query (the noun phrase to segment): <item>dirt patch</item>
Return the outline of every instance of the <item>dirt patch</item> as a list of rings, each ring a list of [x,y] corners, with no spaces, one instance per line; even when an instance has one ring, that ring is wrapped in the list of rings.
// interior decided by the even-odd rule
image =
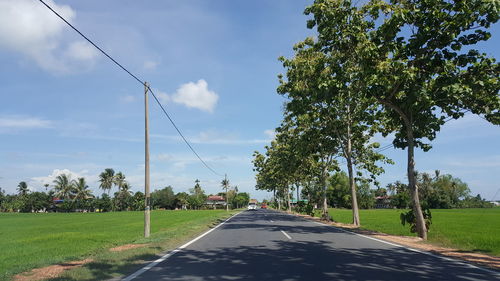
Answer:
[[[391,235],[374,231],[361,229],[351,224],[347,224],[335,222],[331,222],[323,221],[318,218],[306,215],[293,213],[296,215],[311,220],[320,221],[323,223],[327,224],[371,237],[383,240],[416,249],[427,251],[441,255],[463,260],[483,266],[489,267],[495,269],[500,269],[500,257],[487,255],[485,254],[443,247],[431,244],[418,237],[401,236]]]
[[[111,252],[119,252],[131,249],[133,249],[147,246],[150,244],[128,244],[124,245],[116,247],[110,249]]]
[[[93,261],[92,259],[84,259],[86,260],[68,262],[41,268],[34,269],[28,272],[18,274],[14,276],[13,281],[34,281],[47,279],[51,278],[55,278],[59,276],[66,270],[67,270],[82,266]]]

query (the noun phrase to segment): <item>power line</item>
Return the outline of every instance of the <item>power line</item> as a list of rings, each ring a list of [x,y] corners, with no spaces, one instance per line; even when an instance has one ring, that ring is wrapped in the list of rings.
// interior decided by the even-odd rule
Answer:
[[[182,138],[186,144],[197,157],[205,166],[208,169],[216,175],[221,176],[225,176],[218,173],[209,166],[198,154],[190,144],[181,132],[165,109],[162,105],[159,100],[156,96],[153,91],[149,86],[148,89],[151,93],[153,97],[156,101],[162,110],[163,112],[169,120],[178,133]]]
[[[152,90],[149,86],[121,64],[112,57],[91,40],[74,26],[70,23],[62,16],[46,3],[42,0],[38,0],[40,2],[57,16],[76,32],[92,45],[126,73],[142,85],[148,88],[149,92],[150,92],[162,110],[177,132],[181,137],[189,148],[204,165],[208,169],[216,175],[223,176],[210,167],[199,155],[183,135],[178,127],[158,99]]]
[[[144,86],[144,82],[135,75],[133,74],[127,69],[119,63],[103,50],[91,40],[81,32],[58,13],[42,0],[38,0],[62,20],[76,32],[85,39],[103,54],[107,57],[118,66],[132,77]]]

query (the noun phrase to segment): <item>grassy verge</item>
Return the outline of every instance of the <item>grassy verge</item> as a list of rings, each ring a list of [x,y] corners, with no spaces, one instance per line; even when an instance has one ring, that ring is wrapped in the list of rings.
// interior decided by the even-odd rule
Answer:
[[[84,213],[22,214],[0,214],[0,248],[3,252],[0,256],[0,280],[9,280],[14,274],[43,266],[74,260],[79,260],[90,257],[94,261],[80,268],[69,271],[61,280],[103,280],[131,272],[137,268],[136,263],[152,259],[154,255],[166,249],[174,248],[179,244],[207,229],[215,223],[229,216],[228,212],[221,210],[205,210],[201,211],[154,211],[151,216],[152,224],[151,237],[147,239],[143,238],[143,212]],[[109,248],[128,243],[148,243],[147,247],[112,253]]]
[[[490,209],[437,209],[431,210],[432,214],[432,224],[428,236],[429,242],[448,247],[452,247],[462,250],[480,252],[500,256],[500,208],[492,208]],[[361,228],[394,235],[415,236],[415,234],[411,233],[408,226],[402,226],[400,222],[399,216],[402,210],[384,209],[373,209],[369,210],[360,210]],[[347,209],[330,209],[329,212],[332,218],[336,221],[344,223],[352,223],[352,211]]]

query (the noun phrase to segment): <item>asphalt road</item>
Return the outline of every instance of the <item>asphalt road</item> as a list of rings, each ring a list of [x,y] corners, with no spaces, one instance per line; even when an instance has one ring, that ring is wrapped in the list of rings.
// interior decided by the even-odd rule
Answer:
[[[453,260],[448,260],[435,256],[413,251],[367,238],[297,217],[269,210],[244,211],[231,219],[223,225],[132,280],[271,280],[488,280],[500,280],[499,274]]]

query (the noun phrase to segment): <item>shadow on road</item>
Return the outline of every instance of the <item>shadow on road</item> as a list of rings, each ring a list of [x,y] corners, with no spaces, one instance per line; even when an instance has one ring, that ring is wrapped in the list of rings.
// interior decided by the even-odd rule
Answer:
[[[141,276],[137,280],[491,280],[485,272],[457,267],[450,271],[450,262],[444,261],[404,249],[336,249],[329,246],[327,241],[310,242],[288,241],[273,241],[278,247],[274,249],[262,247],[241,247],[216,249],[207,251],[184,250],[160,266],[154,268]]]

